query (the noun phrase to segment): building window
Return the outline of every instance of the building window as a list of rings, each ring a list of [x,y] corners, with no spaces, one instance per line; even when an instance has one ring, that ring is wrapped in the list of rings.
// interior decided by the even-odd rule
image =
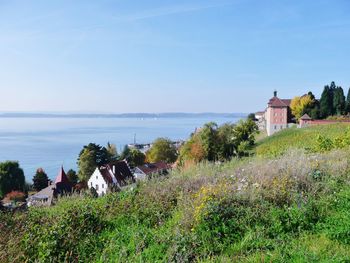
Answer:
[[[98,191],[99,190],[99,186],[100,185],[96,184],[96,189],[94,190]]]
[[[91,187],[93,187],[93,183],[91,181]]]
[[[275,131],[277,128],[276,124],[274,127]]]
[[[283,129],[283,126],[281,124],[280,129]]]
[[[96,176],[96,180],[98,180],[98,176]]]
[[[283,119],[281,117],[280,121],[283,122]]]
[[[104,184],[102,184],[102,190],[104,188]]]

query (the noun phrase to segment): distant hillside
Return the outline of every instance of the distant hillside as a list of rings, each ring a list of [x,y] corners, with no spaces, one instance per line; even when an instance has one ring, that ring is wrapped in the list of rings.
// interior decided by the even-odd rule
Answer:
[[[219,117],[224,118],[244,118],[249,114],[243,113],[208,113],[131,113],[111,114],[77,113],[0,113],[0,118],[202,118],[215,118]]]

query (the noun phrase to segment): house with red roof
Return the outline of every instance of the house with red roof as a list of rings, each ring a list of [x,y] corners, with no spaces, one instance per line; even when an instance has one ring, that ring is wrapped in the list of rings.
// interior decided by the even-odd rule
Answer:
[[[149,163],[136,167],[134,171],[134,176],[136,180],[143,180],[148,178],[152,176],[153,175],[164,175],[168,173],[169,169],[171,169],[171,165],[168,164],[164,162],[157,162],[155,163]]]
[[[135,182],[134,177],[128,165],[125,161],[117,161],[96,168],[94,172],[88,181],[88,188],[90,189],[94,188],[99,196],[105,195],[106,193],[115,189],[119,189],[131,183]]]
[[[269,136],[281,130],[289,127],[292,125],[294,125],[291,120],[292,116],[290,108],[291,100],[292,99],[280,99],[277,95],[277,91],[274,91],[274,95],[269,101],[264,115],[266,131],[267,131],[267,135]]]
[[[72,185],[69,181],[67,176],[64,170],[63,166],[62,166],[59,171],[53,183],[52,184],[50,180],[48,186],[35,194],[28,197],[27,200],[27,205],[30,206],[49,206],[53,204],[55,198],[66,194],[70,194],[72,190]]]

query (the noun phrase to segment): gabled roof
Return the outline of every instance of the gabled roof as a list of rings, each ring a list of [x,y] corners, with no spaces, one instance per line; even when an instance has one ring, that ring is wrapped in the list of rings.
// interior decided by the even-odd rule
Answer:
[[[66,175],[65,171],[64,170],[62,165],[61,168],[55,180],[55,184],[59,184],[60,183],[70,185],[70,183],[67,176]]]
[[[125,161],[115,161],[117,162],[113,162],[107,165],[110,170],[114,175],[117,181],[120,185],[123,185],[127,183],[127,181],[132,180],[133,182],[134,178],[132,172],[131,172],[129,167]]]
[[[100,172],[103,178],[107,184],[112,184],[113,182],[113,180],[108,168],[104,166],[101,166],[99,169]]]
[[[304,114],[300,119],[301,120],[312,120],[312,119],[308,114]]]
[[[271,107],[288,107],[290,105],[290,101],[292,101],[287,99],[282,100],[275,96],[273,97],[269,100],[268,105]]]
[[[147,175],[148,175],[159,172],[159,171],[166,170],[172,168],[167,163],[163,162],[159,162],[155,163],[151,163],[142,165],[143,166],[138,166],[137,168]]]

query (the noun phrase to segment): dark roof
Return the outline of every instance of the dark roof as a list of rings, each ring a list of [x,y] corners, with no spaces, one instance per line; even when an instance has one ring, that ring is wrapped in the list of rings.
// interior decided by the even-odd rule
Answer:
[[[111,184],[113,183],[113,180],[108,168],[104,166],[101,166],[99,169],[100,172],[102,176],[106,183]]]
[[[307,114],[305,114],[299,119],[304,120],[312,120],[312,118]]]
[[[55,180],[55,184],[57,184],[61,183],[70,185],[70,183],[67,176],[66,175],[65,170],[64,172],[63,166],[62,166]]]
[[[120,185],[123,185],[127,183],[127,181],[131,180],[134,181],[134,178],[132,173],[129,167],[125,161],[117,161],[109,164],[108,165],[109,169],[113,172],[116,179]]]
[[[170,169],[170,165],[164,162],[159,162],[155,163],[151,163],[136,167],[139,169],[144,173],[148,175],[159,172],[160,171]]]
[[[291,100],[287,99],[279,99],[279,98],[275,96],[273,97],[269,100],[268,105],[271,107],[289,107]]]

